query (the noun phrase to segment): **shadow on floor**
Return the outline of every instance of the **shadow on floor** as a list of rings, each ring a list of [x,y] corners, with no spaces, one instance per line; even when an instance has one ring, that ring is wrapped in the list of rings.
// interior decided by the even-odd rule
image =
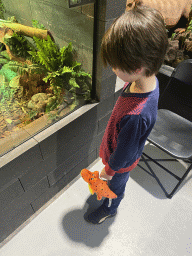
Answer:
[[[70,239],[75,242],[80,243],[82,243],[89,247],[96,248],[94,247],[99,247],[105,238],[109,233],[109,229],[110,225],[114,222],[117,215],[111,218],[107,219],[102,223],[98,225],[91,224],[85,221],[84,218],[84,214],[86,218],[86,216],[96,209],[103,203],[104,199],[104,198],[98,202],[96,194],[94,194],[89,197],[85,203],[85,206],[81,209],[77,209],[70,211],[63,217],[62,226],[64,231],[68,237]]]

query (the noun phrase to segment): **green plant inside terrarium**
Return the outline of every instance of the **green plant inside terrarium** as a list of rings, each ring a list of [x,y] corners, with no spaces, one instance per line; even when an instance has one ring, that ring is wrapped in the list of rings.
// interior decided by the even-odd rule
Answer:
[[[91,101],[90,91],[91,93],[91,82],[90,84],[91,75],[83,71],[81,67],[81,64],[74,60],[74,54],[71,41],[68,45],[61,48],[53,42],[49,35],[46,41],[33,36],[33,44],[25,36],[14,33],[12,36],[8,36],[4,39],[6,44],[7,44],[14,55],[30,61],[30,64],[26,63],[22,64],[16,61],[11,61],[6,51],[0,51],[0,64],[3,65],[0,74],[3,78],[0,88],[0,97],[2,104],[6,101],[12,101],[16,92],[17,92],[19,88],[11,88],[9,85],[13,78],[19,74],[20,75],[27,74],[27,77],[30,77],[30,74],[44,74],[43,82],[50,86],[50,88],[54,94],[51,101],[46,106],[45,114],[58,107],[63,99],[62,91],[70,92],[72,95],[73,104],[69,105],[72,111],[78,104],[78,91],[80,88],[81,94],[86,101]],[[32,22],[33,27],[44,29],[44,26],[34,19]],[[33,111],[27,111],[32,120],[37,113]],[[50,117],[55,119],[56,117]]]

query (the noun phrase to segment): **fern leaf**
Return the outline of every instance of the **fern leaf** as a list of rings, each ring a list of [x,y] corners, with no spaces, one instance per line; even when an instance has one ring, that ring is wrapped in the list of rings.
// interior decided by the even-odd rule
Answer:
[[[92,78],[91,74],[81,71],[79,71],[80,76],[82,76]]]
[[[1,54],[3,56],[7,59],[10,60],[9,54],[8,54],[6,50],[4,51],[2,51]]]
[[[68,52],[72,52],[72,48],[73,50],[72,46],[72,42],[70,42],[67,48]]]
[[[66,48],[64,45],[64,47],[60,49],[60,55],[61,65],[64,66],[65,58],[65,52]]]
[[[32,25],[33,27],[45,30],[46,29],[43,24],[41,24],[36,20],[33,19],[32,21]]]
[[[62,66],[65,66],[72,67],[73,62],[72,49],[72,43],[70,42],[67,47],[66,47],[62,50],[62,54],[61,58]]]
[[[74,61],[72,65],[72,67],[75,68],[73,69],[78,68],[78,70],[81,65],[81,63],[79,63],[76,61]]]
[[[75,78],[71,78],[69,81],[69,83],[72,87],[79,88],[81,87],[76,83],[76,82]]]
[[[5,76],[6,79],[9,83],[16,75],[17,77],[17,73],[9,69],[8,65],[10,64],[5,64],[0,71],[0,74]]]
[[[28,52],[33,58],[36,62],[38,62],[37,57],[37,53],[33,51],[28,51]]]
[[[33,39],[35,42],[38,49],[39,50],[43,50],[42,47],[42,45],[40,39],[35,36],[34,35]]]
[[[48,74],[44,79],[43,77],[43,81],[47,82],[49,79],[54,78],[57,76],[60,76],[62,74],[58,71],[49,73]]]
[[[4,58],[0,58],[0,64],[7,64],[9,61],[8,60]]]
[[[62,74],[67,73],[72,73],[73,71],[73,69],[69,67],[64,66],[62,69]]]
[[[43,39],[39,39],[35,37],[34,38],[36,44],[39,51],[38,51],[36,55],[34,53],[30,52],[30,53],[34,58],[37,61],[43,65],[50,71],[56,71],[60,65],[60,53],[58,48],[56,44],[52,41],[50,36],[48,36],[47,39],[47,41]]]

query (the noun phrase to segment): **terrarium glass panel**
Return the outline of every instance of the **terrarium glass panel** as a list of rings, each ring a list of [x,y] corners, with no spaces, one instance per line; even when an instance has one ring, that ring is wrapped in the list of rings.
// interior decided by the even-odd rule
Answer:
[[[24,0],[1,0],[0,15],[0,155],[4,154],[71,113],[80,107],[92,101],[91,97],[92,81],[93,45],[94,9],[94,4],[90,4],[73,8],[69,8],[69,0],[44,1],[32,0],[28,1]]]

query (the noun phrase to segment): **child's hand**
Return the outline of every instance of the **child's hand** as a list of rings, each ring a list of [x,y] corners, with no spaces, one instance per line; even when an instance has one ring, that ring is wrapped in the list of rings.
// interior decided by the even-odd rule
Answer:
[[[110,176],[106,174],[105,169],[104,167],[100,174],[100,178],[103,178],[107,180],[111,180],[113,177],[114,176]]]

